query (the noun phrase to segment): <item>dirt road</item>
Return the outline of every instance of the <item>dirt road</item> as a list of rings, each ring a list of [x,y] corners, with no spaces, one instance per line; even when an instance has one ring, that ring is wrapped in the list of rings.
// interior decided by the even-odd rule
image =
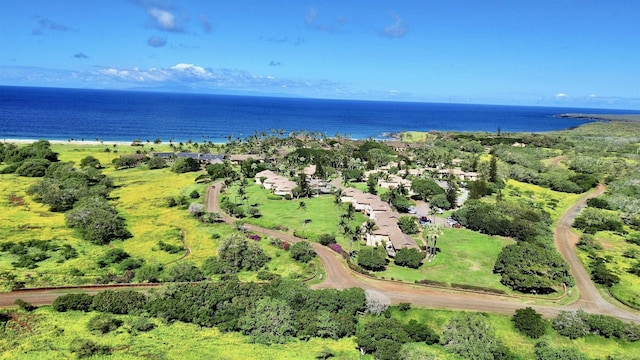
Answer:
[[[640,312],[619,308],[607,302],[601,297],[576,255],[573,247],[576,241],[570,230],[573,220],[588,198],[599,195],[604,191],[604,187],[598,187],[595,191],[583,197],[562,216],[555,230],[555,240],[560,252],[570,265],[580,293],[580,299],[572,305],[562,305],[551,302],[547,305],[535,305],[530,298],[513,296],[484,294],[428,287],[404,283],[372,279],[351,271],[340,256],[328,248],[316,243],[312,244],[325,268],[326,276],[322,283],[312,286],[312,288],[339,288],[360,287],[364,289],[372,289],[383,293],[389,297],[393,303],[408,302],[420,307],[439,308],[512,314],[517,309],[530,306],[547,317],[552,317],[562,310],[574,310],[583,309],[588,312],[611,315],[623,320],[640,323]],[[12,306],[14,299],[20,298],[38,305],[51,303],[56,297],[69,292],[84,292],[93,293],[105,289],[82,288],[78,289],[38,290],[0,294],[0,307]],[[218,201],[222,183],[216,183],[208,189],[205,201],[207,211],[220,213]],[[292,243],[304,240],[288,234],[248,224],[246,226],[250,231],[267,236],[275,236]],[[223,215],[224,222],[231,223],[236,219]]]

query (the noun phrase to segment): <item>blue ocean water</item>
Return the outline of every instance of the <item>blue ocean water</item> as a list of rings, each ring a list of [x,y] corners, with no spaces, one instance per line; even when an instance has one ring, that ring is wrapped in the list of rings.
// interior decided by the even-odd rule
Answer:
[[[430,103],[386,102],[308,99],[147,92],[20,87],[0,87],[0,139],[39,139],[62,140],[76,139],[113,141],[152,140],[159,138],[165,141],[205,141],[224,142],[228,136],[244,138],[258,132],[281,129],[286,132],[304,130],[324,133],[330,137],[337,133],[354,138],[382,138],[385,134],[411,130],[424,131],[497,131],[499,127],[502,132],[538,132],[570,128],[583,124],[586,120],[552,117],[562,113],[623,113],[614,110]]]

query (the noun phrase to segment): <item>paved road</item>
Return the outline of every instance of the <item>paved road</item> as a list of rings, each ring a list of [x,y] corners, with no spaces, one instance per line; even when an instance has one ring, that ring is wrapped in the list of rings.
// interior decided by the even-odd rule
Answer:
[[[353,287],[376,290],[388,296],[393,303],[408,302],[420,307],[453,309],[511,314],[518,309],[529,305],[547,317],[552,317],[562,310],[574,310],[583,309],[587,312],[611,315],[626,321],[640,322],[640,312],[618,308],[605,301],[594,287],[576,255],[573,247],[575,243],[570,230],[571,223],[588,198],[599,195],[605,188],[599,187],[596,191],[582,198],[560,218],[555,233],[556,243],[562,255],[570,265],[580,293],[580,299],[572,305],[562,305],[550,302],[546,305],[535,305],[530,298],[513,296],[483,294],[421,286],[410,284],[368,278],[362,275],[349,270],[342,258],[327,247],[313,242],[314,247],[325,268],[326,276],[323,282],[311,288],[336,288],[341,289]],[[38,305],[51,303],[56,297],[71,291],[94,293],[102,289],[89,288],[50,290],[41,290],[0,294],[0,307],[10,306],[18,297]],[[208,189],[205,203],[208,211],[219,212],[218,201],[221,183],[217,183]],[[290,235],[252,225],[246,225],[249,230],[269,236],[276,236],[290,242],[295,242],[303,240]],[[227,222],[233,222],[234,218],[222,217]]]

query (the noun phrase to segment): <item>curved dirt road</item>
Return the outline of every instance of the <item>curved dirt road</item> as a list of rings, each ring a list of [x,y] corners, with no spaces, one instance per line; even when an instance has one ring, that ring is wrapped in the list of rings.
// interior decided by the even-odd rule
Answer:
[[[600,195],[605,188],[599,187],[595,191],[583,197],[561,217],[555,230],[555,238],[558,248],[571,267],[572,273],[576,279],[576,285],[581,294],[579,300],[571,305],[550,304],[546,305],[535,305],[531,299],[512,296],[484,294],[435,288],[369,278],[349,270],[341,256],[326,247],[316,243],[312,243],[325,268],[326,276],[323,282],[311,288],[336,288],[340,289],[352,287],[375,290],[383,293],[389,297],[393,303],[410,302],[417,306],[432,308],[439,308],[512,314],[518,309],[529,305],[547,317],[554,317],[559,311],[584,309],[586,312],[611,315],[623,320],[640,323],[639,313],[618,308],[607,302],[601,297],[573,250],[574,240],[570,230],[573,220],[588,198]],[[71,291],[84,291],[93,293],[103,289],[88,288],[49,290],[38,290],[0,294],[0,307],[12,305],[16,298],[20,298],[38,305],[51,303],[56,297]],[[205,201],[207,211],[220,213],[218,198],[222,183],[215,183],[208,189]],[[254,232],[269,236],[275,236],[291,243],[303,240],[287,234],[245,223],[245,227]],[[236,220],[221,213],[223,221],[230,223]]]

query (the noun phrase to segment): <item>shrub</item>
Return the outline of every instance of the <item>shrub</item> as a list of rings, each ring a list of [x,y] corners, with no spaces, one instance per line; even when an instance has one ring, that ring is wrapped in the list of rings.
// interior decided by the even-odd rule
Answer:
[[[553,327],[558,333],[571,339],[574,339],[586,336],[589,332],[590,328],[585,320],[586,314],[584,311],[580,310],[576,312],[561,311],[558,315],[552,322]]]
[[[111,349],[108,346],[100,345],[90,340],[86,339],[74,339],[71,344],[71,351],[77,354],[78,358],[84,358],[91,357],[95,355],[108,355],[111,353]]]
[[[184,250],[184,247],[181,245],[173,245],[166,243],[161,240],[158,244],[160,250],[165,251],[171,254],[174,254],[180,252]]]
[[[66,294],[59,297],[55,299],[52,305],[55,310],[59,312],[65,312],[69,310],[75,310],[87,312],[90,311],[91,305],[93,301],[93,297],[91,295],[84,293],[78,293],[76,294]]]
[[[343,250],[340,245],[336,243],[333,243],[329,245],[329,248],[333,250],[335,252],[341,254],[343,253]]]
[[[198,191],[197,190],[193,190],[189,195],[189,196],[191,199],[195,199],[200,198],[200,195]]]
[[[104,334],[108,333],[117,329],[123,324],[122,320],[117,319],[107,314],[98,314],[90,319],[87,325],[87,329],[91,331],[95,331]]]
[[[398,225],[404,234],[414,234],[418,233],[419,229],[416,217],[412,216],[401,216],[398,220]]]
[[[143,317],[137,317],[130,322],[130,326],[133,330],[141,332],[146,332],[151,330],[155,328],[156,327],[155,323],[154,323],[147,318]]]
[[[305,241],[301,241],[294,244],[290,247],[290,255],[293,259],[303,263],[308,263],[313,258],[317,255],[312,246],[309,242]]]
[[[546,322],[539,313],[530,307],[522,309],[517,309],[511,320],[516,328],[517,329],[531,338],[536,339],[544,335],[546,331]]]
[[[328,245],[332,244],[336,243],[336,238],[334,234],[326,233],[324,233],[319,236],[318,241],[321,244],[325,246],[330,246]]]
[[[395,264],[401,266],[407,267],[415,269],[419,268],[424,258],[424,254],[417,249],[413,248],[403,248],[398,251],[394,260]]]
[[[141,293],[131,290],[117,290],[119,291],[106,290],[94,295],[91,307],[96,311],[107,312],[115,314],[127,314],[143,308],[146,303],[146,296]]]
[[[357,264],[368,270],[375,271],[382,271],[385,269],[387,262],[385,249],[381,247],[375,248],[369,248],[363,249],[358,252],[357,259]]]
[[[407,302],[403,302],[398,304],[398,309],[401,311],[407,311],[411,309],[411,303]]]
[[[38,308],[32,304],[21,299],[16,299],[14,302],[14,304],[18,306],[22,309],[28,312],[30,312]]]

